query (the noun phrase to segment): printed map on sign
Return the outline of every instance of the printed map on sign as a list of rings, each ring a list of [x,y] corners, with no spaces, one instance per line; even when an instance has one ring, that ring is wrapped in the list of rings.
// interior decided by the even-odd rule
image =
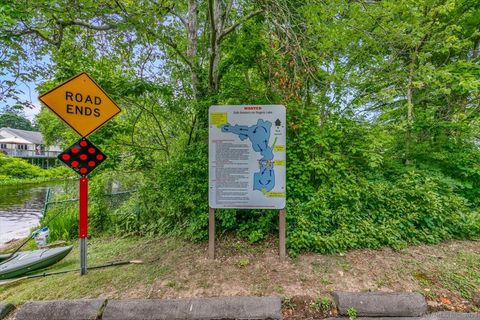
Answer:
[[[259,119],[256,125],[249,126],[241,125],[233,125],[227,124],[222,126],[222,132],[230,132],[238,135],[242,141],[248,138],[252,145],[253,150],[260,153],[262,157],[259,161],[259,171],[254,174],[253,183],[253,189],[258,190],[263,192],[272,190],[275,186],[274,159],[273,148],[269,146],[270,134],[270,130],[273,124],[269,121],[266,121]]]
[[[280,105],[235,105],[231,106],[211,106],[209,110],[209,206],[213,208],[250,208],[281,209],[285,207],[286,195],[286,144],[285,107]]]

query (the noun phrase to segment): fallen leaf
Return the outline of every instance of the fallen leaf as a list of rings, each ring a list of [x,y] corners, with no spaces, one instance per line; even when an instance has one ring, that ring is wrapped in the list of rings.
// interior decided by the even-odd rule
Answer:
[[[446,305],[450,305],[453,303],[446,297],[441,297],[440,299],[441,303],[445,304]]]

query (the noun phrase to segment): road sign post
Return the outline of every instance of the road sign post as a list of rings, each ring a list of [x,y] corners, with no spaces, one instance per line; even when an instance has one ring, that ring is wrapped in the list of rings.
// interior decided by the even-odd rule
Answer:
[[[79,228],[80,250],[80,274],[85,275],[87,271],[87,250],[88,228],[88,174],[104,161],[106,160],[106,155],[104,154],[86,138],[82,138],[59,155],[58,158],[81,176],[79,183]]]
[[[60,154],[58,158],[81,176],[79,183],[79,227],[80,249],[80,274],[84,275],[87,271],[87,250],[88,228],[88,174],[106,159],[106,155],[85,138],[111,119],[121,111],[117,105],[97,83],[87,73],[81,73],[43,94],[39,98],[46,106],[83,138]]]
[[[87,249],[88,227],[88,177],[81,177],[79,185],[79,227],[80,249],[80,274],[84,276],[87,272]]]

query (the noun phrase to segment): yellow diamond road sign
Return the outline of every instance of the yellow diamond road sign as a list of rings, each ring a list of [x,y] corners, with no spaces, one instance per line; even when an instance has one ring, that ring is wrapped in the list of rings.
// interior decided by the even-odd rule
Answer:
[[[50,109],[73,129],[84,138],[118,114],[121,110],[116,104],[91,77],[84,72],[74,77],[40,96],[39,99]]]

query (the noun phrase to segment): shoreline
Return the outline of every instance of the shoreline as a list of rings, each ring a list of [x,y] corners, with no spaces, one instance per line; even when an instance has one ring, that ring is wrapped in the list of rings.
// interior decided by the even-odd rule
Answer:
[[[64,178],[45,178],[25,179],[11,179],[6,182],[2,181],[0,185],[1,194],[0,201],[0,252],[9,248],[9,244],[28,237],[31,235],[31,231],[39,225],[39,222],[42,218],[45,201],[46,188],[54,188],[68,180]]]
[[[6,252],[16,248],[22,241],[26,240],[26,237],[22,238],[15,238],[3,243],[0,243],[0,254],[4,253],[8,253]]]
[[[66,178],[55,178],[39,177],[41,178],[23,179],[13,179],[5,180],[0,182],[0,187],[7,186],[29,185],[42,184],[42,183],[59,182],[66,181],[72,179],[70,177]]]

